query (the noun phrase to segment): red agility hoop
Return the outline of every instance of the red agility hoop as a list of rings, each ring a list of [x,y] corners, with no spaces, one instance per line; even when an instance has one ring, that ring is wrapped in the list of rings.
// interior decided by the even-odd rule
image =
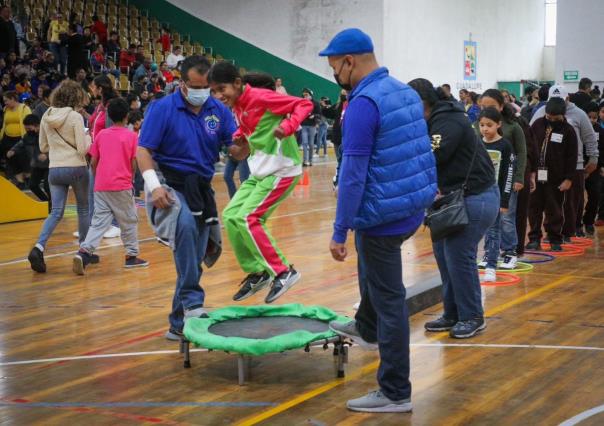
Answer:
[[[594,244],[593,240],[592,240],[588,238],[578,237],[572,237],[571,240],[571,245],[572,245],[583,248],[590,247]]]
[[[503,281],[489,282],[481,282],[480,284],[483,286],[491,287],[491,286],[495,287],[500,286],[512,286],[517,284],[521,282],[521,278],[519,276],[509,273],[498,272],[496,273],[498,280],[501,276],[501,278],[507,278]],[[485,271],[479,271],[480,274],[483,275]]]
[[[585,253],[585,249],[586,248],[570,244],[563,244],[562,247],[563,251],[551,251],[551,245],[548,243],[543,243],[543,248],[540,252],[552,255],[556,257],[574,257],[583,255]]]

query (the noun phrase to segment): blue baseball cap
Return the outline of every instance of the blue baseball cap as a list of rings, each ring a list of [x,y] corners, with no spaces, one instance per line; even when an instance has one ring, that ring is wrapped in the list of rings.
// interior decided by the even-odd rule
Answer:
[[[338,56],[350,54],[360,54],[371,53],[375,50],[371,38],[366,33],[356,28],[350,28],[342,31],[335,35],[326,48],[319,53],[319,56]]]

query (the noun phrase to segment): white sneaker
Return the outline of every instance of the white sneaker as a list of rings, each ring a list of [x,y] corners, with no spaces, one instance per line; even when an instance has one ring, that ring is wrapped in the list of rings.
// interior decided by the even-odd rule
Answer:
[[[105,238],[116,238],[121,236],[121,231],[119,227],[111,226],[111,227],[108,231],[107,230],[103,236]]]
[[[482,281],[485,282],[496,282],[497,277],[496,276],[496,270],[491,268],[487,268],[485,271],[485,272],[482,277]]]
[[[360,306],[360,302],[358,302],[353,305],[353,310],[358,311],[358,310]]]
[[[518,261],[518,257],[514,254],[510,254],[510,255],[506,254],[501,265],[498,267],[501,269],[511,270],[516,269]]]
[[[76,231],[75,232],[74,231],[72,235],[74,235],[72,236],[79,239],[79,233],[80,232]]]
[[[485,269],[487,265],[488,261],[488,257],[486,253],[483,257],[482,261],[478,263],[478,268],[481,269]]]

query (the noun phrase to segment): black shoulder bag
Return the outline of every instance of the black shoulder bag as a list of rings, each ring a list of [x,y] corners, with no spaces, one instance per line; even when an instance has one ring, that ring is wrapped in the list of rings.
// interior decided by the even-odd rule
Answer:
[[[469,223],[469,220],[464,200],[466,190],[469,177],[473,167],[478,148],[478,138],[476,137],[476,143],[471,163],[463,184],[461,188],[451,192],[437,199],[427,210],[424,223],[430,230],[432,242],[435,242],[461,230]]]

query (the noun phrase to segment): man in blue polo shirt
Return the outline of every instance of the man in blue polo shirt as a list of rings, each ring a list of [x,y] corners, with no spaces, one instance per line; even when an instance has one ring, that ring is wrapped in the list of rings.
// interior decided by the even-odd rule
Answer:
[[[342,156],[336,216],[330,250],[335,261],[344,261],[347,256],[346,239],[349,230],[355,230],[355,242],[358,258],[358,272],[361,301],[354,320],[345,324],[334,322],[329,325],[332,330],[368,348],[379,347],[380,363],[377,378],[380,389],[346,403],[349,410],[371,412],[411,412],[411,385],[409,379],[409,325],[402,274],[401,246],[403,242],[412,236],[423,221],[425,209],[433,202],[436,194],[436,169],[423,111],[423,104],[416,92],[408,86],[389,76],[387,69],[379,66],[374,55],[372,42],[368,35],[357,29],[347,29],[336,35],[319,56],[327,56],[337,83],[349,93],[349,102],[343,122]]]
[[[149,105],[139,139],[137,161],[145,182],[147,193],[152,195],[147,200],[157,209],[163,209],[158,216],[169,217],[171,211],[175,222],[174,241],[169,242],[173,248],[177,279],[172,309],[169,319],[170,328],[166,335],[169,340],[177,340],[181,338],[185,319],[193,317],[207,317],[207,313],[203,307],[205,294],[200,285],[202,272],[201,263],[204,259],[209,237],[209,225],[202,218],[202,212],[191,213],[194,204],[205,203],[204,214],[214,203],[210,182],[215,172],[214,166],[222,146],[227,146],[232,157],[238,159],[245,158],[249,149],[232,144],[232,135],[237,128],[232,113],[222,103],[211,97],[207,76],[211,64],[204,56],[191,56],[184,60],[181,67],[182,80],[180,90]],[[162,185],[154,169],[154,160],[161,171],[169,188]]]

